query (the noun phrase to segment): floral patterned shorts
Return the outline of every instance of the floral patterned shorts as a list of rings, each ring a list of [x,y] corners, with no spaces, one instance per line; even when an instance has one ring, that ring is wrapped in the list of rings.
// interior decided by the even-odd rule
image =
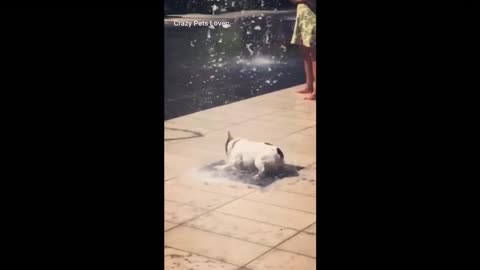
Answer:
[[[308,47],[316,47],[316,15],[307,5],[303,4],[298,4],[297,9],[297,14],[296,21],[292,38],[291,42],[292,44],[301,45]]]

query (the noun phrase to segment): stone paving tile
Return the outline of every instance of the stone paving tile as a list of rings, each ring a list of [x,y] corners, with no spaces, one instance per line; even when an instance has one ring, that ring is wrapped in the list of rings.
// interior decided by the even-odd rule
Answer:
[[[316,223],[312,225],[311,226],[304,230],[304,232],[309,233],[316,234],[316,227],[317,223]]]
[[[314,197],[298,194],[286,192],[271,190],[265,191],[257,191],[243,198],[246,199],[274,205],[291,209],[303,211],[312,213],[316,213],[316,198]]]
[[[316,125],[314,126],[309,128],[304,130],[305,131],[302,131],[298,133],[295,134],[299,135],[311,138],[311,139],[315,139],[316,141]]]
[[[186,172],[190,171],[194,171],[197,168],[201,168],[206,163],[200,159],[189,156],[185,156],[174,154],[165,154],[165,166],[171,170],[170,175],[171,176],[177,176],[181,175]]]
[[[285,151],[297,154],[305,154],[310,155],[314,157],[316,156],[316,139],[312,137],[311,141],[306,140],[304,136],[302,136],[297,133],[293,134],[292,134],[287,137],[280,140],[279,139],[278,146],[281,147],[283,151],[285,148]]]
[[[209,133],[204,137],[193,138],[185,140],[178,144],[187,149],[191,147],[197,149],[201,149],[208,152],[220,155],[224,158],[225,152],[225,143],[227,139],[227,131],[230,129],[228,128],[220,130]]]
[[[267,247],[239,240],[229,237],[184,226],[180,226],[165,232],[165,245],[171,247],[190,252],[215,259],[221,262],[225,262],[240,266],[245,264],[262,254],[270,249]]]
[[[278,116],[291,118],[296,119],[303,119],[316,121],[316,113],[315,111],[311,112],[298,111],[292,110],[280,110],[282,111],[277,111],[275,114]]]
[[[172,144],[167,146],[166,145],[164,150],[165,152],[165,156],[169,157],[173,155],[181,156],[184,159],[188,159],[204,163],[213,160],[217,160],[225,157],[224,151],[222,152],[220,147],[217,149],[211,147],[199,145],[190,145],[186,148],[184,143],[180,143],[176,144]]]
[[[265,121],[272,125],[274,124],[278,126],[294,125],[301,126],[303,130],[304,129],[308,127],[312,127],[315,131],[316,121],[307,119],[301,119],[293,118],[289,117],[279,116],[275,114],[270,114],[268,115],[261,116],[257,118],[256,119],[256,120],[261,121]]]
[[[312,181],[303,180],[298,177],[294,177],[296,178],[281,179],[283,180],[273,184],[272,183],[271,189],[279,190],[281,191],[302,194],[315,197],[316,195],[316,182],[312,180]]]
[[[269,269],[274,270],[312,270],[316,269],[316,259],[308,257],[285,251],[275,249],[271,251],[252,262],[247,265],[247,269],[258,270],[265,270]]]
[[[272,142],[272,144],[278,145],[282,150],[285,155],[285,162],[292,165],[305,167],[312,163],[316,161],[316,155],[309,154],[303,153],[295,152],[295,148],[293,148],[290,146],[285,147],[285,145]]]
[[[212,232],[255,243],[272,247],[287,239],[297,233],[297,231],[282,227],[259,222],[229,215],[214,211],[201,216],[185,224],[185,226],[189,226]]]
[[[263,102],[270,103],[270,102],[274,104],[276,103],[284,105],[288,105],[288,108],[292,108],[290,107],[293,106],[303,104],[308,102],[310,101],[305,100],[300,96],[296,96],[292,98],[291,96],[287,97],[279,95],[271,94],[265,94],[265,95],[254,97],[256,98],[252,99],[258,102]]]
[[[315,221],[316,215],[271,205],[240,199],[238,199],[216,210],[220,212],[250,219],[268,223],[274,225],[285,227],[297,230],[302,230],[307,226]]]
[[[316,257],[316,235],[312,234],[308,234],[303,232],[301,232],[277,247],[279,249],[289,251],[308,256],[312,257]]]
[[[204,209],[187,205],[169,201],[165,201],[164,212],[164,220],[173,223],[181,223],[191,219],[200,215],[208,211],[207,209]]]
[[[166,200],[190,205],[201,208],[208,209],[212,209],[224,204],[235,199],[235,197],[204,191],[195,189],[181,185],[171,184],[170,181],[165,182],[165,191],[164,195]]]
[[[223,194],[234,197],[240,197],[259,189],[259,187],[238,182],[235,182],[228,179],[219,177],[213,178],[208,173],[200,172],[194,172],[192,173],[183,175],[170,181],[168,183],[179,185],[183,185],[191,187],[195,189],[205,191]]]
[[[315,114],[316,112],[316,105],[313,101],[312,103],[305,103],[294,106],[292,109],[294,111],[302,112],[306,113],[310,113]]]
[[[226,124],[235,124],[251,119],[251,116],[247,116],[239,114],[238,112],[230,109],[231,104],[230,103],[227,109],[226,106],[222,106],[198,112],[188,115],[190,117],[197,119],[201,119],[213,122],[218,122]]]
[[[167,128],[179,129],[197,132],[204,134],[209,132],[227,127],[229,124],[221,122],[205,120],[206,119],[201,119],[188,116],[184,116],[172,119],[171,119],[164,122],[164,126]],[[177,134],[179,135],[183,135],[182,137],[186,136],[191,136],[195,135],[191,133],[189,134]],[[165,138],[169,138],[166,135]]]
[[[167,167],[164,167],[164,181],[168,180],[176,176],[178,173],[172,169]]]
[[[188,138],[193,137],[203,136],[204,133],[212,130],[202,129],[197,129],[186,127],[187,128],[180,127],[176,127],[172,125],[165,124],[164,129],[164,144],[165,146],[176,143]]]
[[[271,102],[268,104],[262,104],[254,99],[250,99],[239,102],[233,103],[228,106],[228,110],[235,114],[246,116],[251,118],[256,117],[267,114],[273,113],[286,106],[280,103]],[[290,106],[293,108],[296,106]]]
[[[234,137],[242,137],[246,139],[253,140],[262,141],[269,140],[277,138],[282,138],[293,133],[300,131],[307,127],[303,125],[290,124],[286,125],[280,125],[267,121],[256,120],[252,120],[247,122],[231,127],[229,129]]]
[[[164,231],[165,231],[178,225],[178,224],[166,221],[164,221]]]
[[[164,256],[165,260],[164,265],[164,269],[167,270],[171,269],[174,270],[235,270],[239,267],[234,265],[217,261],[212,259],[182,251],[171,248],[166,247],[164,250]]]
[[[268,187],[268,189],[278,190],[280,191],[289,192],[308,195],[309,196],[316,196],[316,169],[312,166],[310,166],[300,171],[299,172],[299,176],[287,177],[275,182]]]

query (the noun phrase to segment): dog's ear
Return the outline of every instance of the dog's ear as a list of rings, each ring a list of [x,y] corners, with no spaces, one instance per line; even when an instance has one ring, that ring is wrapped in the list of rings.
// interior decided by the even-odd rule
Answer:
[[[228,136],[228,140],[230,140],[234,138],[232,137],[230,131],[227,131]]]

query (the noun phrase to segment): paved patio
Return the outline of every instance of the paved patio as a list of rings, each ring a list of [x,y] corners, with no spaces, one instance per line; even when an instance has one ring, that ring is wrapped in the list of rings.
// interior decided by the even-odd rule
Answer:
[[[165,121],[165,209],[164,213],[165,227],[165,269],[232,269],[254,270],[273,269],[310,270],[316,267],[316,103],[303,100],[303,95],[295,94],[305,84],[294,87]],[[290,176],[280,179],[265,187],[235,181],[202,173],[197,170],[225,158],[224,149],[228,130],[233,136],[268,142],[279,146],[284,151],[286,164],[306,167],[298,172],[298,176]]]

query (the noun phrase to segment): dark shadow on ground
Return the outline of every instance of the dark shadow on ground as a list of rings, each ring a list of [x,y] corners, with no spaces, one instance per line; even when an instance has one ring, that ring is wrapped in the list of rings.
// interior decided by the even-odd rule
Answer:
[[[266,187],[274,182],[286,177],[299,176],[298,172],[306,167],[297,166],[289,164],[286,164],[284,169],[280,171],[275,174],[267,176],[259,180],[253,180],[253,176],[258,172],[256,171],[236,171],[238,170],[221,171],[217,170],[213,167],[225,164],[225,161],[221,160],[210,164],[200,169],[200,171],[210,173],[212,178],[220,177],[229,179],[230,180],[247,184],[254,185],[261,187]]]
[[[194,138],[201,137],[203,137],[203,134],[199,132],[188,130],[175,128],[171,128],[165,127],[165,129],[179,131],[185,132],[193,134],[193,136],[186,137],[170,138],[165,138],[164,141],[182,140]]]

